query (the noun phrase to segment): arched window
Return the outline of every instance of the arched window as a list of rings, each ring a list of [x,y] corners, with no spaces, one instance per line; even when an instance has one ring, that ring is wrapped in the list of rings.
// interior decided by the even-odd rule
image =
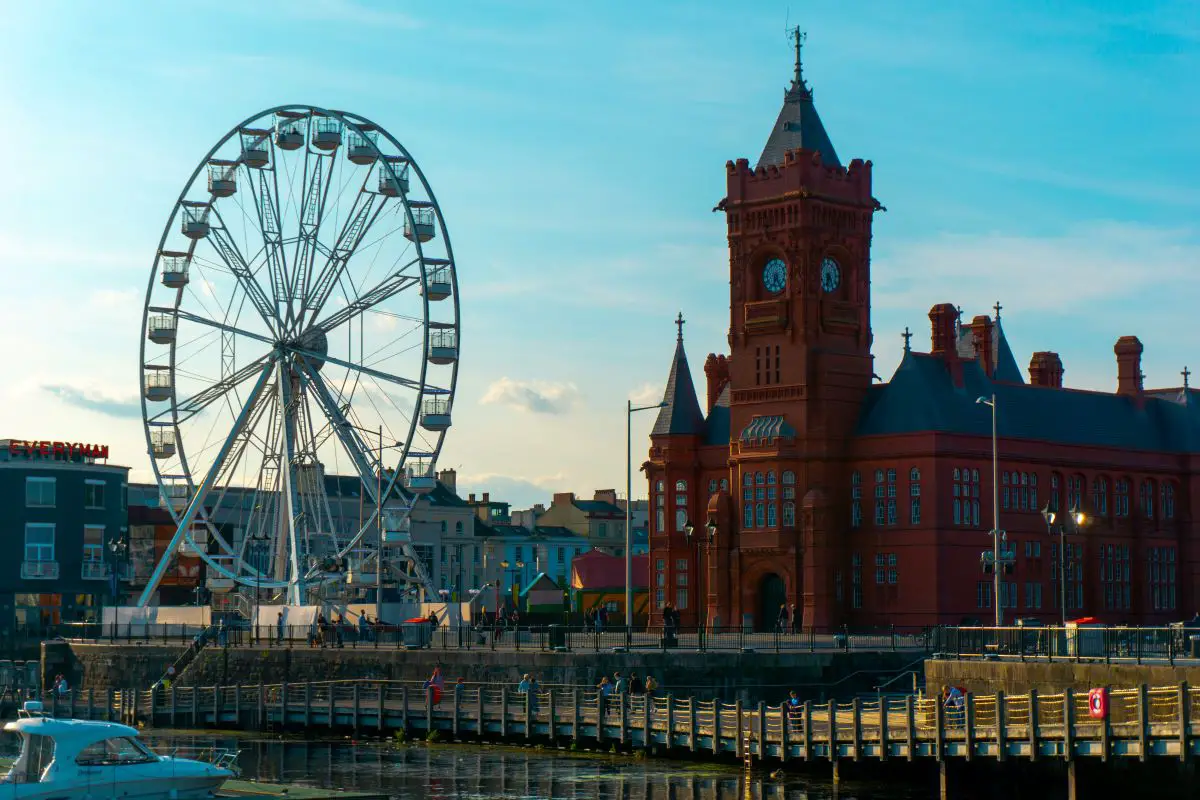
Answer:
[[[459,535],[463,534],[463,522],[459,521],[455,523],[455,533]]]
[[[1030,510],[1039,510],[1038,491],[1038,478],[1036,473],[1029,473],[1029,482]]]
[[[767,472],[767,485],[776,485],[776,475],[774,471]]]
[[[1004,471],[1001,476],[1001,481],[1002,485],[1001,492],[1001,508],[1008,511],[1012,504],[1010,492],[1010,472]]]
[[[745,472],[743,478],[743,486],[753,486],[753,474],[749,472]]]
[[[1030,509],[1029,500],[1029,477],[1028,473],[1020,473],[1020,479],[1019,506],[1021,511],[1026,511]]]
[[[688,487],[686,480],[680,479],[675,482],[675,490],[678,492],[686,492]]]
[[[909,477],[910,481],[920,481],[920,470],[915,466],[910,469]]]
[[[791,502],[785,502],[783,505],[783,527],[795,527],[795,504]]]
[[[1165,481],[1162,485],[1162,518],[1165,520],[1172,520],[1175,516],[1175,497],[1173,484]]]
[[[1093,479],[1092,493],[1093,511],[1098,516],[1104,517],[1108,515],[1108,483],[1107,478],[1100,476]]]
[[[1072,511],[1084,508],[1083,497],[1083,493],[1084,479],[1082,475],[1078,474],[1068,477],[1067,494],[1067,506],[1068,510]]]
[[[862,510],[861,506],[862,496],[862,480],[860,472],[856,470],[851,474],[851,528],[857,528],[861,526],[862,522]]]
[[[745,529],[752,529],[754,521],[754,506],[752,502],[748,502],[744,504],[744,516],[743,525]]]
[[[656,481],[656,491],[660,492],[664,491],[664,481],[660,479]]]
[[[1114,486],[1114,515],[1119,518],[1128,517],[1130,512],[1129,497],[1130,482],[1128,478],[1123,477],[1116,480]]]
[[[875,470],[875,483],[878,484],[883,483],[884,479],[884,473],[882,469]]]
[[[717,493],[717,485],[718,487],[717,479],[710,479],[708,487],[710,496]]]
[[[443,521],[440,522],[440,532],[444,534],[447,530],[447,522],[443,520]]]
[[[727,478],[721,478],[719,482],[719,487],[721,491],[728,491],[729,487],[729,482]]]
[[[1048,506],[1051,511],[1058,512],[1061,507],[1061,500],[1062,480],[1060,475],[1056,472],[1051,474],[1050,483],[1050,495],[1048,501]]]
[[[1155,494],[1154,482],[1149,479],[1144,479],[1141,485],[1139,498],[1143,516],[1147,519],[1154,519]]]
[[[781,483],[785,485],[794,485],[796,482],[795,472],[788,470],[782,473]]]
[[[777,524],[777,513],[776,511],[777,507],[775,503],[769,503],[767,506],[767,528],[775,528]]]
[[[765,485],[765,477],[764,473],[760,472],[755,472],[755,485]]]
[[[884,481],[884,471],[881,469],[875,471],[874,500],[874,524],[878,526],[883,526],[886,522],[886,493],[887,487]]]
[[[765,527],[765,504],[761,503],[757,503],[755,511],[755,521],[757,527]]]

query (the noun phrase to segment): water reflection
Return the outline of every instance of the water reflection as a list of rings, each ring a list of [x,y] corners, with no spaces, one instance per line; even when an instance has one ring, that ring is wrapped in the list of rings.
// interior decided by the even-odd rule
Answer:
[[[175,746],[240,748],[244,776],[265,781],[380,793],[399,798],[430,798],[434,800],[764,800],[796,800],[835,797],[893,799],[929,796],[927,787],[845,786],[837,796],[828,782],[810,782],[794,777],[778,780],[760,774],[747,779],[739,768],[657,760],[639,760],[593,755],[469,745],[422,746],[344,740],[327,742],[272,740],[210,736],[158,736],[150,733],[146,738],[160,751]]]

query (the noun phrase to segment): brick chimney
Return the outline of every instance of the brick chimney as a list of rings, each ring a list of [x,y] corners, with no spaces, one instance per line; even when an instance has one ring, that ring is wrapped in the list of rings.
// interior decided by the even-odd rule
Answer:
[[[931,322],[931,355],[956,356],[956,326],[958,315],[956,307],[949,303],[941,303],[933,307],[928,314]]]
[[[1062,388],[1064,369],[1059,354],[1051,351],[1040,351],[1033,354],[1029,367],[1030,381],[1031,385],[1053,388]]]
[[[594,500],[609,503],[613,505],[617,505],[617,495],[615,489],[597,489],[594,493]]]
[[[572,505],[575,501],[575,494],[572,492],[565,492],[561,493],[553,493],[552,506],[567,505]]]
[[[1118,368],[1118,382],[1117,395],[1139,395],[1142,390],[1141,356],[1143,351],[1143,345],[1136,336],[1124,336],[1119,338],[1114,347]]]
[[[487,505],[490,501],[490,495],[487,491],[482,494],[482,503]]]
[[[468,503],[474,503],[476,499],[476,495],[474,493],[470,493],[468,496]]]
[[[992,319],[985,315],[978,315],[972,321],[970,327],[975,356],[986,375],[990,378],[994,376],[995,372],[994,353],[994,328]]]
[[[707,380],[707,404],[706,411],[710,412],[716,403],[721,393],[730,380],[730,368],[729,359],[724,355],[718,355],[710,353],[707,357],[704,365],[704,369]]]
[[[446,487],[452,493],[456,492],[456,469],[447,469],[439,472],[438,475],[438,481]]]

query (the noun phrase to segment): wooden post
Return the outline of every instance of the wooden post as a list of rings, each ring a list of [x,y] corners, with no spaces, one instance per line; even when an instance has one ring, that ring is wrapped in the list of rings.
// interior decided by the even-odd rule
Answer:
[[[790,720],[790,707],[786,702],[780,703],[781,726],[780,761],[786,763],[790,756],[789,730]]]
[[[352,685],[353,721],[353,730],[356,736],[359,734],[361,726],[361,710],[360,683],[356,681]],[[334,685],[330,684],[330,689],[331,697],[334,692]]]
[[[1150,715],[1148,691],[1147,685],[1143,683],[1138,686],[1138,721],[1139,761],[1145,763],[1147,755]]]
[[[500,691],[500,738],[506,738],[508,733],[507,720],[507,705],[508,693],[506,688],[501,688]]]
[[[973,758],[975,746],[974,743],[974,719],[975,721],[974,697],[973,693],[967,691],[964,701],[964,732],[966,755],[966,761],[970,762]]]
[[[651,695],[647,693],[643,695],[643,739],[644,751],[649,752],[652,750],[655,743],[654,738],[652,720],[652,711],[653,699]]]
[[[758,740],[758,753],[760,760],[765,760],[767,753],[767,733],[766,706],[761,700],[758,704],[758,730],[757,734]]]
[[[711,749],[714,755],[720,754],[720,743],[722,731],[722,719],[720,703],[714,700],[713,703],[714,725]]]
[[[938,761],[939,771],[939,794],[940,800],[951,800],[949,774],[949,762],[943,759]]]
[[[336,721],[336,685],[331,682],[328,686],[327,712],[328,718],[327,722],[330,729],[334,728]]]
[[[1063,736],[1063,743],[1064,757],[1070,764],[1074,759],[1074,722],[1073,691],[1072,687],[1065,687],[1063,695],[1063,723],[1064,727]]]
[[[200,687],[194,686],[191,693],[191,723],[194,728],[200,727],[199,710],[199,701]]]
[[[401,730],[407,734],[409,726],[408,709],[408,699],[407,686],[401,686]]]
[[[803,704],[802,719],[802,756],[806,764],[811,763],[812,755],[812,706],[810,700],[805,700]]]
[[[532,691],[526,691],[524,698],[524,710],[523,708],[525,727],[525,735],[527,740],[531,738],[532,734],[532,730],[533,704],[534,700]]]
[[[880,753],[880,760],[885,761],[888,759],[890,746],[889,741],[889,699],[880,693],[878,702],[880,725],[879,731]]]
[[[580,736],[580,724],[581,718],[579,696],[579,690],[573,687],[571,691],[572,707],[572,739],[574,743],[578,743]]]
[[[279,702],[280,704],[280,717],[279,715],[280,730],[285,730],[288,719],[287,715],[289,702],[288,689],[288,683],[285,681],[280,684]]]
[[[221,711],[223,703],[223,686],[212,686],[213,696],[213,719],[214,727],[219,727]],[[135,695],[135,718],[136,716],[136,693]]]
[[[997,691],[995,696],[996,708],[997,732],[997,760],[1003,763],[1006,759],[1006,754],[1007,747],[1006,740],[1007,736],[1006,723],[1005,693],[1002,691]]]
[[[1069,758],[1067,765],[1067,786],[1068,800],[1077,800],[1078,796],[1077,781],[1077,761],[1073,758]]]
[[[836,761],[839,755],[837,743],[838,737],[837,703],[832,699],[827,702],[827,712],[829,723],[829,743],[828,756],[831,761]],[[835,768],[835,777],[837,772]]]
[[[460,731],[459,719],[460,713],[460,687],[456,684],[453,688],[454,693],[453,702],[452,735],[457,741]],[[383,685],[381,682],[380,686],[379,701],[380,726],[382,729],[383,699]]]
[[[111,722],[113,718],[114,704],[114,691],[111,687],[107,689],[106,701],[106,711],[105,720]]]
[[[477,726],[476,731],[478,737],[482,738],[485,732],[484,703],[484,690],[482,686],[477,689],[476,700],[476,718]]]
[[[312,701],[313,697],[312,692],[312,685],[311,681],[306,681],[304,685],[304,702],[303,713],[304,725],[307,730],[311,727],[311,717]],[[330,683],[330,695],[332,698],[334,687]]]
[[[427,734],[434,732],[433,690],[433,686],[425,687],[424,694],[424,710],[426,721],[426,728]],[[357,691],[355,694],[355,710],[357,716]]]
[[[76,693],[76,689],[70,689],[68,693],[68,717],[72,719],[76,718],[75,709],[76,701],[75,703]]]
[[[619,740],[620,744],[624,746],[628,741],[628,734],[627,730],[628,720],[628,695],[622,692],[618,697]]]
[[[856,697],[852,699],[852,732],[854,753],[853,757],[856,762],[860,759],[861,740],[861,711],[859,698]]]
[[[1192,722],[1189,705],[1188,680],[1180,683],[1180,695],[1177,700],[1180,707],[1176,712],[1176,719],[1180,728],[1180,763],[1187,764],[1192,756],[1188,751],[1188,727]]]
[[[377,731],[381,733],[385,730],[385,684],[381,681],[377,686]],[[458,692],[456,686],[455,715],[455,733],[457,736],[457,709],[458,703],[457,696]]]
[[[1036,688],[1031,688],[1029,696],[1029,732],[1030,754],[1030,761],[1035,763],[1038,759],[1038,749],[1039,745],[1038,736],[1038,726],[1039,722],[1038,707],[1038,694]]]
[[[552,745],[556,742],[556,713],[557,712],[555,699],[556,695],[555,690],[551,689],[548,693],[547,707],[549,722],[548,731],[550,744]]]
[[[689,746],[690,750],[694,753],[697,749],[698,727],[698,718],[695,698],[689,698],[688,701],[689,724],[688,728]],[[674,702],[672,698],[671,705],[673,716]]]
[[[1108,711],[1102,722],[1101,729],[1101,757],[1102,763],[1107,763],[1111,747],[1111,715],[1112,711],[1111,696],[1110,692],[1110,699]],[[1107,691],[1109,687],[1105,687]]]
[[[257,726],[260,731],[266,729],[268,720],[266,712],[266,688],[261,679],[259,685],[257,708]],[[172,687],[172,726],[174,726],[174,687]]]
[[[913,697],[906,694],[904,711],[905,719],[905,737],[908,761],[913,761],[915,756],[915,726]]]
[[[736,755],[739,759],[744,758],[745,750],[745,746],[744,735],[745,737],[744,725],[743,706],[742,701],[739,697],[735,702],[736,724],[736,735],[735,739]]]

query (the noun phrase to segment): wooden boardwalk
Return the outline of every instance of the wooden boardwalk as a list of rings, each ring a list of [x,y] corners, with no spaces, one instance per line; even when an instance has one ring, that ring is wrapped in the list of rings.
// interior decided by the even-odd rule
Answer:
[[[594,690],[556,689],[532,696],[493,686],[450,688],[438,705],[425,690],[389,681],[349,681],[77,693],[49,704],[57,715],[88,719],[109,719],[167,727],[353,732],[361,734],[425,736],[434,731],[446,739],[466,738],[505,741],[532,741],[667,752],[672,750],[756,762],[832,762],[836,775],[839,760],[925,760],[941,763],[944,789],[946,761],[988,759],[1060,760],[1067,763],[1069,786],[1074,797],[1074,764],[1081,759],[1173,759],[1188,765],[1200,751],[1200,690],[1185,685],[1111,691],[1107,718],[1092,719],[1086,694],[967,695],[962,710],[947,710],[940,701],[908,696],[803,705],[794,711],[761,703],[753,707],[676,697],[611,696],[603,704]]]

